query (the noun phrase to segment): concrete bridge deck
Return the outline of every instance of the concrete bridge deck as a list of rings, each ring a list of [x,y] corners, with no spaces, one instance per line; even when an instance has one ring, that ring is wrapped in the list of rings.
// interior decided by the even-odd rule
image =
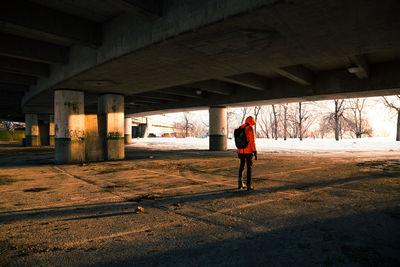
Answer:
[[[206,107],[213,105],[240,105],[259,102],[296,101],[303,99],[323,99],[327,98],[392,94],[398,94],[400,85],[397,78],[400,72],[399,57],[400,37],[399,2],[395,0],[382,1],[308,0],[257,0],[253,1],[231,0],[180,1],[176,0],[129,1],[125,0],[92,1],[8,0],[1,3],[0,21],[3,26],[0,30],[0,72],[1,104],[0,117],[23,120],[23,113],[38,114],[54,114],[53,89],[65,88],[85,91],[85,112],[97,112],[97,96],[106,93],[121,94],[125,96],[124,114],[136,114]]]

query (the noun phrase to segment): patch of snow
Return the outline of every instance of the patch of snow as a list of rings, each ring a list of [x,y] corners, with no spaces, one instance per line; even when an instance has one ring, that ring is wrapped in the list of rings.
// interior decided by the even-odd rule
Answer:
[[[272,139],[258,138],[256,142],[257,151],[267,153],[283,153],[306,152],[320,152],[324,153],[333,152],[392,152],[396,153],[400,152],[400,142],[396,142],[393,138],[373,138],[351,139],[345,139],[337,141],[333,139],[305,139],[301,141],[298,139],[287,139],[286,141],[282,139],[274,140]],[[133,139],[132,146],[152,149],[169,150],[180,150],[184,149],[205,150],[209,148],[209,138],[142,138],[140,139]],[[236,149],[233,139],[228,139],[228,149]]]

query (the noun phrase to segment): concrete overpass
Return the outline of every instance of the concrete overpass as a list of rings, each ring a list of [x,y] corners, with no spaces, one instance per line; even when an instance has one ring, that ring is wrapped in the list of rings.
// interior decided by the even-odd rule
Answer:
[[[399,0],[356,0],[352,1],[340,0],[202,0],[108,0],[104,1],[18,0],[5,0],[0,3],[0,84],[1,100],[0,117],[4,119],[26,120],[30,124],[55,114],[56,159],[60,162],[72,162],[90,159],[88,148],[95,146],[102,148],[95,160],[124,158],[121,143],[124,115],[140,115],[196,108],[211,107],[210,120],[211,148],[224,149],[226,129],[222,129],[225,122],[225,106],[383,95],[400,94],[400,33]],[[35,137],[35,127],[28,127],[27,135]],[[99,140],[93,138],[94,145],[87,141],[98,132]],[[84,114],[99,114],[91,117]]]

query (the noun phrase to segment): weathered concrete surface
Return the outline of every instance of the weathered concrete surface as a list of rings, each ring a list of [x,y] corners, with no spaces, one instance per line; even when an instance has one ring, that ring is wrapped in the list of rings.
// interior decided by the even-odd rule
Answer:
[[[80,46],[73,46],[70,50],[70,62],[73,64],[55,65],[50,77],[39,79],[37,87],[28,93],[27,100],[39,92],[47,89],[52,85],[56,84],[94,67],[98,65],[151,45],[154,43],[158,43],[178,35],[206,25],[212,24],[234,15],[243,13],[264,6],[271,6],[280,0],[257,0],[249,2],[245,2],[241,0],[204,0],[200,2],[193,0],[182,2],[178,0],[166,1],[164,5],[163,17],[157,20],[146,20],[128,13],[111,20],[104,24],[102,31],[102,37],[103,41],[102,46],[98,49]],[[130,84],[127,88],[131,88]]]
[[[39,129],[39,144],[43,146],[49,146],[50,144],[50,138],[49,134],[50,132],[49,125],[47,122],[43,122],[43,121],[38,123]]]
[[[104,158],[107,160],[113,160],[124,159],[124,96],[120,95],[110,94],[106,94],[99,97],[98,107],[99,125],[99,131],[100,131],[105,153]]]
[[[77,45],[70,48],[70,64],[52,65],[50,77],[39,79],[36,86],[32,86],[23,99],[23,108],[30,112],[51,112],[50,91],[54,85],[80,89],[93,94],[120,93],[134,100],[149,93],[161,93],[182,88],[190,97],[181,97],[174,101],[135,103],[125,106],[125,114],[146,113],[205,107],[212,105],[249,105],[255,103],[271,103],[398,94],[400,86],[399,80],[400,66],[398,57],[400,42],[398,31],[400,20],[398,16],[399,1],[390,0],[383,4],[376,2],[333,0],[325,1],[322,5],[320,0],[294,1],[265,0],[245,1],[234,0],[202,1],[189,0],[183,1],[166,1],[162,17],[156,20],[143,21],[129,14],[122,15],[103,24],[103,45],[97,49]],[[206,91],[200,99],[191,85],[216,79],[232,89],[229,95]],[[366,59],[368,72],[361,81],[357,75],[348,72],[349,66],[356,63],[359,56]],[[150,101],[159,100],[150,96]]]
[[[25,130],[26,146],[40,146],[39,131],[38,119],[37,114],[25,114],[25,121],[26,125]]]
[[[98,114],[86,114],[85,117],[85,162],[93,162],[100,161],[104,160],[104,151],[105,147],[103,145],[102,139],[99,133],[98,120]]]
[[[85,158],[85,125],[84,102],[84,94],[82,91],[68,90],[57,90],[54,92],[55,126],[55,161],[59,163],[65,163],[84,162]]]
[[[213,106],[215,107],[210,107],[209,112],[209,149],[214,151],[218,151],[227,150],[227,108],[219,106]]]
[[[125,144],[131,144],[132,142],[132,118],[128,117],[129,118],[125,118],[124,123],[124,132]]]
[[[55,144],[55,136],[54,119],[54,115],[50,115],[49,118],[49,144],[50,146],[54,146]]]
[[[0,261],[6,266],[58,265],[127,266],[197,266],[221,265],[238,266],[307,266],[316,265],[353,266],[399,266],[399,254],[400,156],[392,153],[371,155],[370,153],[297,155],[260,155],[254,166],[254,182],[256,190],[250,193],[235,190],[238,162],[233,151],[218,152],[202,151],[176,151],[172,153],[160,151],[127,149],[127,160],[83,165],[53,165],[50,148],[29,148],[0,146],[0,190],[3,199],[0,205]],[[143,207],[144,211],[136,213],[137,207]]]

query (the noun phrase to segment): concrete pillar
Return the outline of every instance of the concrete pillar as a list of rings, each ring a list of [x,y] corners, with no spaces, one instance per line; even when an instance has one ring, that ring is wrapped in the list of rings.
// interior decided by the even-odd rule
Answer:
[[[122,95],[112,94],[106,94],[99,97],[98,107],[99,119],[99,130],[101,134],[102,140],[104,147],[104,158],[107,160],[117,160],[124,159],[124,98]]]
[[[214,106],[209,108],[209,149],[214,151],[218,151],[227,150],[227,108],[223,106]]]
[[[80,91],[64,89],[62,90],[56,90],[54,93],[55,133],[55,159],[56,163],[79,163],[85,161],[85,134],[84,130],[85,126],[84,101],[84,93]]]
[[[132,118],[128,117],[129,118],[125,118],[125,128],[124,130],[125,144],[131,144],[132,142]]]
[[[25,114],[25,123],[26,125],[25,130],[26,146],[39,146],[40,144],[39,134],[38,117],[36,114]]]
[[[54,115],[50,115],[49,122],[49,144],[50,146],[54,146],[55,145],[55,141],[54,124]]]
[[[48,123],[43,121],[39,121],[38,123],[39,129],[39,144],[42,146],[49,146],[49,125]]]
[[[86,114],[85,117],[85,162],[91,162],[104,161],[104,149],[101,137],[99,134],[98,121],[98,114]]]

